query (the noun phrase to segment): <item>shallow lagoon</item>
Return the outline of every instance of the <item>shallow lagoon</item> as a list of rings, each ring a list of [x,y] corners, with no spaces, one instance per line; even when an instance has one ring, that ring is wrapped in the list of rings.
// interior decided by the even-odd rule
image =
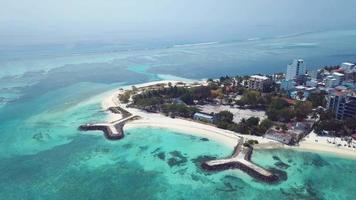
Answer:
[[[99,132],[88,134],[77,134],[70,142],[30,155],[24,155],[3,159],[0,165],[1,174],[0,179],[2,199],[157,199],[278,199],[351,199],[355,194],[354,181],[356,177],[355,161],[309,153],[297,152],[285,150],[254,151],[253,160],[265,167],[273,167],[288,172],[288,180],[275,185],[265,184],[252,179],[242,172],[233,170],[216,173],[208,173],[200,169],[201,156],[224,157],[230,154],[231,150],[212,141],[207,141],[196,137],[180,134],[164,129],[141,128],[128,130],[124,140],[113,142],[105,140]]]

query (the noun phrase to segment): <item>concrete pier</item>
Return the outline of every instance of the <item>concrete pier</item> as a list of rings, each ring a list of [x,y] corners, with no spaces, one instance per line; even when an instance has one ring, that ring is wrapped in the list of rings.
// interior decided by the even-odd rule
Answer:
[[[243,139],[240,139],[234,150],[233,155],[230,157],[225,159],[213,160],[202,163],[202,168],[206,170],[213,171],[218,171],[230,169],[239,169],[243,171],[253,177],[260,180],[267,182],[276,182],[280,178],[269,171],[251,162],[250,160],[252,152],[252,147],[243,145],[244,141]]]
[[[114,113],[122,113],[123,117],[123,118],[117,121],[112,122],[108,123],[97,123],[81,125],[78,130],[85,131],[94,131],[96,130],[103,131],[106,138],[110,140],[119,140],[123,138],[124,137],[124,133],[123,128],[126,122],[131,120],[135,120],[135,119],[140,117],[136,116],[135,116],[130,113],[122,108],[118,107],[109,108],[109,112],[110,111]]]

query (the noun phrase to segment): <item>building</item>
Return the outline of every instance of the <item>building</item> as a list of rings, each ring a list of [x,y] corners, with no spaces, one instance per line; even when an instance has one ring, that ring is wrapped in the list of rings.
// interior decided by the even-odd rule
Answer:
[[[281,81],[280,89],[284,91],[291,91],[295,89],[296,82],[292,80],[285,80]]]
[[[317,89],[314,87],[305,87],[300,85],[295,87],[295,91],[291,92],[290,95],[291,98],[297,100],[303,101],[307,100],[308,96],[309,98],[310,93],[314,92]]]
[[[335,80],[336,78],[336,83],[337,85],[341,85],[345,79],[345,75],[341,73],[337,72],[333,72],[332,76],[333,76]]]
[[[355,64],[353,63],[345,62],[341,64],[341,69],[345,70],[343,71],[352,70],[355,66]]]
[[[317,87],[318,85],[318,81],[314,79],[307,81],[306,84],[307,87]]]
[[[203,113],[200,113],[198,112],[194,114],[193,119],[196,120],[210,123],[214,123],[215,121],[215,116]]]
[[[306,74],[306,67],[304,62],[305,61],[301,59],[297,59],[292,62],[292,63],[287,66],[286,80],[292,80],[298,78],[298,77]]]
[[[324,80],[325,84],[325,87],[330,88],[332,88],[338,85],[337,82],[338,84],[338,80],[334,78],[334,77],[330,75],[331,76],[327,76]]]
[[[314,70],[308,71],[308,73],[309,77],[313,80],[318,80],[322,78],[321,73],[322,75],[322,70],[320,69],[318,70]]]
[[[285,144],[289,145],[292,144],[293,139],[292,135],[281,132],[283,131],[279,131],[272,129],[268,129],[264,137],[268,139],[274,140],[279,142]]]
[[[328,88],[332,88],[343,84],[343,82],[345,79],[345,75],[341,73],[337,72],[333,72],[332,74],[328,76],[324,79],[325,83],[325,86]]]
[[[348,118],[355,117],[356,115],[356,95],[354,91],[343,89],[335,89],[331,91],[330,92],[327,98],[327,108],[333,112],[334,113],[335,113],[336,118],[342,120]]]
[[[250,77],[247,85],[249,89],[264,91],[268,89],[272,84],[272,80],[269,78],[265,76],[255,75],[251,76]]]

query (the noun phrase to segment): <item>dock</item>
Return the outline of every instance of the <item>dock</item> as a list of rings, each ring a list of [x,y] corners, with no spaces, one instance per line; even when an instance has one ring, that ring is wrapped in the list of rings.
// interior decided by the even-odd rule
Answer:
[[[251,157],[253,149],[251,146],[244,146],[244,140],[245,139],[241,138],[235,148],[233,154],[229,158],[214,160],[207,161],[202,164],[202,168],[209,171],[219,171],[231,169],[238,169],[259,180],[266,182],[275,182],[279,180],[279,177],[271,172],[259,166],[251,161]]]
[[[126,122],[139,118],[139,116],[132,115],[132,114],[120,107],[113,107],[108,110],[114,113],[122,113],[123,117],[123,118],[117,121],[106,123],[89,123],[84,125],[80,125],[79,130],[84,131],[100,131],[104,132],[104,135],[107,139],[112,140],[119,140],[123,138],[124,137],[124,133],[123,128]]]

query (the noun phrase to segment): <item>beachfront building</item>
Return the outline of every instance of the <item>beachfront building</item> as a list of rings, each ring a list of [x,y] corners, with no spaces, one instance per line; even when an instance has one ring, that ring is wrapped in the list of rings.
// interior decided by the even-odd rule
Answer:
[[[196,120],[210,123],[214,123],[215,121],[215,117],[214,115],[210,115],[205,113],[203,113],[198,112],[194,114],[193,119]]]
[[[248,80],[248,84],[247,85],[249,89],[257,90],[262,91],[264,91],[268,89],[272,84],[272,80],[269,78],[265,76],[255,75],[251,76],[250,77]]]
[[[305,76],[306,72],[306,66],[304,62],[305,61],[301,59],[297,59],[292,62],[292,63],[287,66],[286,80],[292,80],[298,78],[300,76]]]
[[[285,133],[281,132],[283,131],[278,131],[274,129],[269,129],[264,136],[265,138],[269,139],[285,144],[289,145],[292,144],[293,139],[292,135]]]
[[[354,91],[342,89],[343,90],[337,89],[331,90],[327,98],[327,108],[332,111],[335,115],[337,119],[342,120],[348,118],[355,117],[356,115],[356,95]]]

